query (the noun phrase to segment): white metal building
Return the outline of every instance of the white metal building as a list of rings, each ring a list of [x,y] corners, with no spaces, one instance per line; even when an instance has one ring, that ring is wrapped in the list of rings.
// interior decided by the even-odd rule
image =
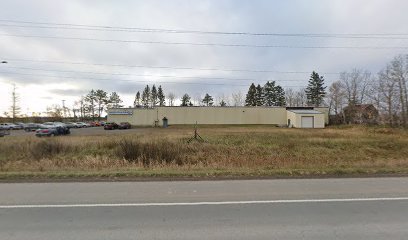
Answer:
[[[328,121],[328,108],[320,108],[306,107],[296,108],[274,107],[156,107],[152,108],[130,108],[108,109],[108,122],[128,122],[133,125],[140,126],[163,126],[163,119],[167,119],[169,125],[174,125],[199,124],[216,124],[220,125],[225,124],[238,124],[276,125],[293,127],[298,128],[324,128]]]

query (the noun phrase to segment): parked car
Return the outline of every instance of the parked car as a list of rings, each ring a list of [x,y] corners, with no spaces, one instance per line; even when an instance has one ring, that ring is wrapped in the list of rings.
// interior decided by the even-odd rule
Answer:
[[[26,125],[25,123],[24,130],[27,132],[29,132],[37,130],[39,128],[39,124],[33,123],[27,123]]]
[[[130,129],[131,127],[130,123],[128,122],[122,122],[118,125],[118,129]]]
[[[99,124],[100,122],[100,126],[103,126],[107,123],[104,121],[100,121]]]
[[[49,137],[61,135],[65,135],[70,134],[70,129],[66,127],[62,126],[54,126],[50,127],[49,125],[41,125],[39,129],[36,130],[36,136],[39,137],[47,136]]]
[[[104,129],[107,130],[111,130],[118,129],[119,127],[119,125],[113,122],[108,122],[110,123],[106,123],[104,126]]]
[[[11,129],[11,126],[6,123],[0,123],[0,129],[9,130]]]
[[[66,122],[65,125],[67,128],[76,128],[79,126],[75,123],[71,122]]]
[[[21,122],[15,122],[14,124],[20,127],[20,129],[24,129],[25,123]]]
[[[3,126],[3,129],[12,130],[17,130],[22,129],[22,127],[18,125],[11,123],[1,123],[0,125]]]
[[[6,135],[10,135],[10,130],[8,129],[6,129],[1,126],[0,127],[0,137],[4,137]]]
[[[83,122],[76,122],[76,125],[80,128],[84,128],[89,127],[91,126],[87,123]]]

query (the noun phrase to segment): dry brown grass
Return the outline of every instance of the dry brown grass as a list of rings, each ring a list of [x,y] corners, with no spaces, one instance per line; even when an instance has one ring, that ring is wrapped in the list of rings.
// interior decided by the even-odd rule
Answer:
[[[168,129],[150,129],[137,133],[109,136],[71,136],[40,139],[33,137],[8,137],[0,139],[0,173],[13,172],[91,171],[97,172],[134,170],[151,172],[170,171],[188,174],[195,171],[208,172],[220,171],[226,174],[233,172],[270,172],[295,170],[304,172],[352,170],[361,169],[391,171],[408,168],[408,134],[406,130],[375,127],[353,126],[349,127],[306,130],[298,129],[285,129],[267,126],[232,126],[212,127],[207,126],[200,128],[200,133],[208,142],[186,144],[188,138],[192,136],[192,129],[188,127],[172,127]]]

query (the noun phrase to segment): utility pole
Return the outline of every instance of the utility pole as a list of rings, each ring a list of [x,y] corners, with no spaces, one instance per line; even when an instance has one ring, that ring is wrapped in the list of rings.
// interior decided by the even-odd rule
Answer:
[[[16,92],[16,85],[17,84],[13,83],[12,98],[12,104],[11,109],[13,122],[15,122],[15,118],[16,118],[20,110],[20,107],[18,106],[19,98],[18,94]]]
[[[63,112],[63,118],[66,118],[66,114],[65,101],[67,100],[62,100]]]

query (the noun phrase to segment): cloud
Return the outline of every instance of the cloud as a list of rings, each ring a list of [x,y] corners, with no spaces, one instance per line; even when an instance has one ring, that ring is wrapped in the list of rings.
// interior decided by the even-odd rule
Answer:
[[[126,99],[125,105],[131,105],[135,92],[142,91],[146,84],[161,84],[166,92],[173,92],[180,96],[185,92],[193,96],[209,93],[215,96],[240,91],[244,93],[251,82],[262,84],[266,80],[275,80],[284,87],[292,86],[298,88],[307,84],[309,73],[291,74],[257,72],[204,71],[195,69],[135,68],[112,66],[108,65],[132,65],[235,69],[262,69],[282,71],[321,72],[338,72],[355,68],[365,68],[375,73],[402,50],[317,49],[275,48],[252,48],[151,44],[126,43],[11,37],[3,34],[52,36],[105,39],[175,42],[268,45],[309,46],[407,46],[405,40],[322,38],[230,35],[154,33],[77,30],[67,29],[7,27],[3,25],[23,25],[0,22],[0,56],[10,59],[8,64],[0,67],[0,77],[2,82],[18,84],[24,93],[22,100],[27,108],[40,110],[60,99],[68,99],[68,105],[91,89],[103,89],[109,92],[116,91]],[[92,25],[213,31],[293,33],[404,33],[407,16],[401,9],[407,9],[408,2],[403,0],[390,2],[378,0],[367,1],[337,0],[246,1],[240,0],[206,0],[195,2],[185,0],[163,1],[102,1],[4,0],[0,12],[1,18],[14,20]],[[11,59],[40,59],[53,61],[99,63],[107,65],[69,64],[21,61]],[[9,90],[2,88],[0,98],[0,112],[8,108]],[[35,84],[43,95],[52,96],[47,100],[29,92]],[[248,78],[248,81],[209,79],[205,80],[199,77],[232,78]],[[328,83],[337,79],[337,75],[325,75]],[[171,78],[153,77],[160,75],[172,75],[177,77]],[[54,84],[66,84],[65,88],[54,88]],[[176,76],[189,76],[194,78],[188,79]],[[131,75],[114,75],[118,73],[125,73]],[[34,107],[28,105],[37,101]],[[94,74],[80,72],[106,73]],[[44,70],[27,70],[33,68]],[[144,77],[139,75],[154,75]],[[222,85],[209,85],[215,83]]]

